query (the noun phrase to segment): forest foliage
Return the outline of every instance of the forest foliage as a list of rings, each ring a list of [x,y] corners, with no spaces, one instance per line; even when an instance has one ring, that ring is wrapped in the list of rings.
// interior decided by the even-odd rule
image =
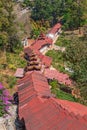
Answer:
[[[13,4],[12,0],[0,0],[0,49],[7,51],[8,50],[12,52],[13,52],[14,48],[18,46],[18,43],[20,43],[16,30],[15,27],[14,19],[15,21],[15,16],[13,12],[13,8],[14,4]]]
[[[24,2],[27,6],[31,7],[31,17],[36,21],[41,21],[43,25],[46,21],[49,21],[50,25],[52,26],[56,23],[60,21],[61,22],[64,24],[64,29],[69,29],[71,30],[76,29],[85,24],[87,16],[86,17],[86,13],[87,9],[86,11],[87,0],[59,0],[37,0],[33,1],[29,0],[24,0]]]
[[[68,67],[72,69],[73,71],[72,75],[71,73],[71,78],[76,82],[76,86],[79,87],[80,91],[82,96],[87,100],[87,43],[85,39],[83,38],[72,37],[71,42],[72,43],[68,45],[66,51],[64,55],[66,61],[68,61]]]

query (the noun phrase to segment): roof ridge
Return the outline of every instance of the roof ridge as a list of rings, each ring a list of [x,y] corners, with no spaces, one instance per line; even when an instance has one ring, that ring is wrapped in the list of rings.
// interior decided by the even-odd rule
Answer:
[[[52,96],[47,95],[49,96],[42,94],[44,95],[40,96],[38,91],[37,91],[35,87],[34,86],[34,90],[37,94],[38,99],[39,98],[42,103],[43,101],[42,100],[46,101],[44,99],[47,99],[51,97]],[[32,85],[35,86],[36,86],[35,81],[34,83],[33,73],[32,74]],[[34,70],[33,72],[35,73],[36,73],[38,72]],[[41,75],[43,74],[38,73]],[[50,92],[50,89],[49,90]],[[42,93],[43,93],[43,92],[42,91]],[[45,98],[45,97],[46,97],[47,98]]]
[[[32,84],[35,92],[37,93],[37,92],[34,86],[35,86],[33,78],[33,73],[35,73],[35,71],[34,69],[31,75],[32,80]],[[36,94],[37,96],[39,95],[37,94]]]
[[[27,76],[28,79],[33,72],[32,71],[29,75],[28,72],[23,78],[18,80],[17,82],[17,86],[18,85],[23,81],[26,79]]]
[[[69,110],[63,106],[63,105],[58,102],[55,101],[54,99],[55,98],[50,97],[52,98],[50,98],[52,103],[56,106],[58,106],[59,105],[62,109],[67,111],[69,115],[72,115],[70,116],[77,118],[75,119],[80,119],[80,116],[82,120],[83,119],[87,121],[87,115],[86,114],[82,115],[79,113],[77,113],[77,114],[72,111],[69,111],[70,109]],[[52,102],[53,99],[54,102]],[[56,97],[56,99],[57,99],[57,98]],[[55,102],[55,105],[54,103]]]
[[[58,111],[62,110],[63,110],[63,111],[65,115],[75,119],[78,120],[78,117],[77,119],[75,113],[71,112],[70,112],[66,109],[63,107],[61,106],[63,105],[56,103],[58,102],[53,102],[54,99],[52,98],[50,98],[51,103],[54,105],[55,105],[56,108],[60,110]],[[82,118],[81,117],[81,119],[82,119]]]

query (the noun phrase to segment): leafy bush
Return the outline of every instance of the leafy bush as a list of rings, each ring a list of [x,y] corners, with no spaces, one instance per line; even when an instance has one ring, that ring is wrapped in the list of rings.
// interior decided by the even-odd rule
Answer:
[[[71,64],[68,65],[72,65],[70,67],[73,71],[72,75],[71,76],[72,79],[77,83],[76,87],[79,88],[80,92],[81,92],[81,96],[84,97],[85,100],[87,100],[87,42],[86,40],[82,40],[80,37],[80,39],[77,37],[73,37],[73,38],[70,45],[68,45],[65,53],[65,57],[66,61],[67,61]],[[78,45],[79,42],[79,47]]]
[[[76,101],[76,100],[71,94],[64,92],[61,90],[57,90],[56,93],[57,98],[58,98],[71,101]]]
[[[1,82],[6,85],[7,88],[13,88],[16,83],[17,80],[16,77],[7,75],[5,74],[0,74],[0,82]]]
[[[66,73],[64,66],[64,62],[63,53],[59,51],[51,50],[47,52],[46,55],[52,57],[52,63],[53,67],[60,71],[61,72]]]
[[[17,53],[7,53],[7,61],[9,69],[17,70],[15,69],[19,68],[22,68],[26,66],[26,60],[25,60],[17,54],[20,52],[15,52]]]
[[[16,83],[17,80],[16,77],[10,76],[8,76],[7,83],[8,83],[10,88],[13,88]]]
[[[16,68],[14,64],[10,64],[8,65],[9,69],[16,70]]]
[[[3,111],[4,109],[4,105],[2,100],[0,100],[0,117],[2,117],[5,112]]]
[[[69,38],[64,35],[61,35],[58,39],[56,43],[56,45],[63,47],[67,47],[71,42]]]
[[[1,95],[2,95],[2,90],[0,88],[0,117],[3,116],[4,112],[3,109],[4,111],[4,106]]]
[[[56,80],[54,80],[48,83],[53,87],[51,88],[56,89],[58,86],[58,81]]]
[[[30,35],[32,36],[30,37],[36,39],[40,34],[41,32],[45,33],[47,29],[46,28],[43,24],[42,26],[42,23],[39,21],[36,22],[32,20],[31,21],[32,30]]]
[[[59,84],[57,80],[54,80],[49,83],[53,87],[51,88],[52,93],[56,95],[57,98],[64,99],[64,100],[69,100],[69,101],[77,101],[77,99],[76,99],[71,95],[68,90],[69,88],[67,88],[68,87],[62,84]],[[63,89],[66,88],[66,90]],[[67,91],[66,90],[67,90]],[[66,92],[65,92],[66,91]],[[67,93],[68,92],[68,93]]]
[[[63,66],[59,65],[58,66],[58,70],[61,72],[65,73],[65,68]]]

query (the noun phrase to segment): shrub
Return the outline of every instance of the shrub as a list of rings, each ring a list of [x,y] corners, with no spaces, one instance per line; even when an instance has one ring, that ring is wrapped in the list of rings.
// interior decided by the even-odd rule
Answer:
[[[56,93],[57,98],[58,98],[71,101],[76,101],[74,97],[70,94],[62,91],[63,90],[57,90]]]
[[[59,51],[51,50],[47,52],[46,55],[52,57],[52,63],[53,67],[60,71],[61,72],[66,73],[64,66],[64,60],[63,53]]]
[[[16,70],[18,68],[22,68],[26,66],[26,60],[25,60],[21,57],[20,57],[18,53],[20,53],[18,51],[15,53],[7,53],[7,61],[9,69]]]
[[[51,88],[52,93],[55,94],[57,98],[64,99],[64,100],[69,100],[69,101],[77,101],[69,92],[71,92],[68,87],[62,84],[59,83],[59,84],[57,80],[54,80],[49,83],[53,87]],[[65,88],[67,88],[65,89]],[[68,93],[67,93],[68,92]]]
[[[52,87],[52,89],[56,89],[58,86],[58,81],[56,80],[54,80],[49,83]]]
[[[17,80],[16,77],[10,76],[8,76],[7,83],[8,83],[10,88],[13,88],[16,83]]]
[[[16,68],[14,64],[10,64],[8,65],[9,69],[16,70]]]
[[[57,43],[56,41],[56,45],[63,47],[67,47],[67,45],[69,45],[71,43],[69,38],[68,38],[63,35],[59,37]]]

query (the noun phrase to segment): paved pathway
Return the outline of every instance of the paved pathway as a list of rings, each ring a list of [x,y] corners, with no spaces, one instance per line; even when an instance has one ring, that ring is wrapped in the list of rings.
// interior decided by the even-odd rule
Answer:
[[[17,106],[16,105],[12,105],[9,110],[9,113],[12,114],[7,117],[8,123],[8,130],[16,130],[15,127],[14,120],[15,122],[16,116],[16,110]]]
[[[16,130],[14,122],[16,118],[16,110],[17,106],[16,105],[12,105],[12,107],[11,105],[8,112],[11,113],[5,116],[7,117],[1,117],[0,120],[0,130]]]
[[[62,47],[55,45],[53,47],[54,50],[58,50],[64,52],[65,51],[65,47]]]

